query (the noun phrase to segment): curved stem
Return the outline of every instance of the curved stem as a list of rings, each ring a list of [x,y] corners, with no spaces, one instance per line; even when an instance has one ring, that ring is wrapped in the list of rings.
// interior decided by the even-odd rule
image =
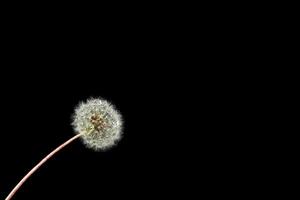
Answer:
[[[6,198],[5,200],[10,200],[13,196],[23,184],[34,172],[50,158],[59,151],[69,144],[73,141],[83,135],[81,134],[76,134],[76,135],[58,147],[50,153],[44,158],[34,167],[25,175],[22,179],[14,188]]]

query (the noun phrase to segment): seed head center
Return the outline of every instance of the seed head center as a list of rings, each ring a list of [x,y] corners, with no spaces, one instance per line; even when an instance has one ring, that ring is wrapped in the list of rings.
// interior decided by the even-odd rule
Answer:
[[[106,123],[103,118],[96,114],[95,114],[91,116],[91,122],[94,127],[95,130],[98,131],[102,130],[106,127]]]

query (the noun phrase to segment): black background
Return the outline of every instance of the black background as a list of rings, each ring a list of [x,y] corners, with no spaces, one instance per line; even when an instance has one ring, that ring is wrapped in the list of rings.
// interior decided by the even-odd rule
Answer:
[[[242,50],[245,45],[242,28],[238,35],[222,17],[212,23],[213,15],[205,15],[200,24],[191,12],[185,20],[180,13],[154,18],[154,13],[141,17],[142,12],[136,15],[117,16],[109,15],[104,18],[91,14],[91,20],[66,16],[60,19],[32,17],[28,18],[18,18],[12,23],[7,23],[2,40],[0,79],[1,100],[0,179],[0,199],[4,199],[9,192],[26,173],[47,154],[59,145],[74,135],[71,125],[71,116],[77,103],[91,97],[101,97],[113,103],[123,116],[124,120],[123,138],[117,146],[106,152],[95,152],[85,147],[79,139],[60,152],[37,171],[19,190],[14,199],[85,199],[128,198],[137,199],[174,197],[188,199],[195,196],[206,196],[224,195],[245,189],[241,183],[254,173],[256,166],[251,163],[251,154],[259,144],[252,144],[252,139],[256,140],[258,132],[253,131],[253,124],[262,123],[258,118],[252,119],[250,114],[256,110],[255,103],[262,100],[251,95],[253,84],[261,78],[251,77],[253,68],[245,69],[240,67],[253,66],[251,54]],[[243,114],[248,113],[247,119]]]

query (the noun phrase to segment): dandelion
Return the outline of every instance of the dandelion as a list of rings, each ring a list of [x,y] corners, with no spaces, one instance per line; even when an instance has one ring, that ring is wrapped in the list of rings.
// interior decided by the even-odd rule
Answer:
[[[75,132],[83,133],[82,140],[86,146],[95,150],[104,150],[108,149],[113,146],[118,142],[121,137],[122,129],[122,123],[121,116],[114,107],[114,106],[105,100],[101,99],[89,99],[86,103],[82,103],[75,109],[75,113],[73,117],[73,125]]]
[[[50,158],[66,146],[71,143],[79,137],[87,147],[93,149],[97,151],[102,151],[107,150],[112,147],[120,140],[122,132],[122,120],[121,116],[114,106],[107,101],[103,99],[99,98],[93,98],[81,103],[76,107],[75,112],[73,116],[73,120],[72,125],[75,131],[75,136],[63,143],[44,158],[33,168],[29,171],[15,187],[6,198],[5,200],[10,200],[27,179],[42,165]]]

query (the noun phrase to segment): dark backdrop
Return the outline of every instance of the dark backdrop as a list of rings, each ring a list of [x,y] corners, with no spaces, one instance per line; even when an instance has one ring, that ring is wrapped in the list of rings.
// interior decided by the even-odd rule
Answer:
[[[8,23],[1,41],[0,96],[0,135],[0,200],[4,198],[15,185],[35,164],[56,147],[74,135],[71,125],[71,116],[76,105],[90,97],[102,97],[112,102],[124,117],[124,131],[123,138],[116,147],[106,152],[95,152],[87,148],[78,140],[71,144],[41,167],[23,186],[15,196],[15,200],[30,199],[111,199],[118,198],[143,199],[173,198],[190,199],[195,196],[235,194],[245,188],[241,183],[254,173],[248,167],[253,169],[248,154],[256,149],[250,141],[257,138],[254,133],[259,134],[258,130],[253,130],[252,125],[257,123],[257,118],[251,118],[251,112],[255,112],[255,103],[261,100],[251,95],[254,81],[251,72],[253,65],[251,55],[241,50],[245,40],[232,33],[230,25],[217,26],[207,20],[210,16],[205,17],[202,23],[171,16],[154,20],[150,15],[142,19],[137,16],[127,19],[121,17],[111,23],[106,20],[91,22],[77,19],[61,21],[53,24],[52,19],[45,19],[40,22],[33,20],[25,21],[21,18],[12,23]],[[246,112],[248,118],[243,117]]]

